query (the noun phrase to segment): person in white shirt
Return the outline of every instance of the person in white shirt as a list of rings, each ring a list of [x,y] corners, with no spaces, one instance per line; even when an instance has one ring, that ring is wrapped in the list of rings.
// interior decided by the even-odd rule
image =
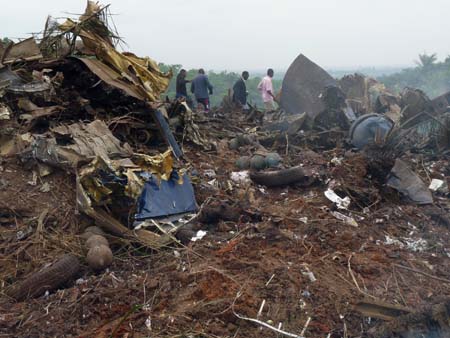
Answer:
[[[265,111],[269,111],[274,110],[274,103],[275,97],[273,93],[273,89],[272,80],[274,73],[273,69],[268,69],[267,72],[267,76],[264,77],[258,85],[258,89],[261,93],[262,99],[264,103]]]

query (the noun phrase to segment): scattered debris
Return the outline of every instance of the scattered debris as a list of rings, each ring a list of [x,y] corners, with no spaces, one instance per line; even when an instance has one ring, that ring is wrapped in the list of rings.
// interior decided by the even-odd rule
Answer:
[[[324,193],[327,198],[334,203],[335,203],[339,210],[340,209],[348,209],[349,206],[351,201],[350,202],[350,198],[347,196],[344,198],[339,197],[333,190],[328,188]]]
[[[429,204],[433,203],[433,199],[431,194],[427,186],[423,182],[408,166],[405,162],[399,159],[396,159],[395,164],[390,173],[387,181],[387,185],[397,190],[406,196],[411,200],[419,204]]]
[[[449,191],[448,185],[446,184],[448,183],[443,180],[437,179],[432,179],[431,183],[430,184],[429,189],[435,192],[438,192],[443,194],[447,194]]]
[[[10,336],[125,336],[169,336],[260,337],[265,331],[292,337],[404,337],[415,334],[448,336],[444,306],[429,307],[449,297],[450,246],[448,188],[450,135],[447,93],[432,100],[419,90],[407,89],[400,95],[389,92],[381,82],[356,73],[335,81],[327,72],[301,54],[292,64],[283,82],[281,108],[264,114],[255,107],[244,113],[225,100],[223,106],[206,112],[192,110],[186,102],[159,99],[168,87],[172,72],[162,73],[155,61],[115,49],[121,38],[113,24],[109,8],[90,1],[83,15],[60,22],[48,17],[43,34],[0,47],[0,228],[2,263],[0,269],[0,289],[5,296],[0,300],[0,333]],[[428,311],[410,312],[428,305]]]
[[[338,219],[344,222],[345,224],[350,225],[354,227],[358,227],[358,224],[354,218],[347,216],[341,213],[336,211],[331,211],[332,215]]]
[[[200,230],[195,234],[195,236],[191,238],[191,241],[194,242],[201,240],[207,233],[206,231]]]

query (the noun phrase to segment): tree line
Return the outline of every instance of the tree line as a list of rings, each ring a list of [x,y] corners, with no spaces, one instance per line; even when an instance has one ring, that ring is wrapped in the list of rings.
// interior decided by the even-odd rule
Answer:
[[[415,67],[407,68],[397,73],[386,76],[381,76],[376,79],[383,83],[387,86],[387,87],[397,93],[402,91],[406,87],[418,88],[422,90],[431,98],[441,95],[450,90],[450,55],[443,62],[437,62],[437,54],[428,54],[424,53],[420,54]]]

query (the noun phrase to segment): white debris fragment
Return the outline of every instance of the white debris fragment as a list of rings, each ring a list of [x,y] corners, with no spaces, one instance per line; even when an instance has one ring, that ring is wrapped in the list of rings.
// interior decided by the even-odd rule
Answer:
[[[354,227],[358,227],[358,224],[354,218],[350,217],[336,211],[332,211],[334,212],[331,212],[333,216],[347,224],[352,226]]]
[[[317,280],[314,274],[310,271],[309,267],[305,265],[302,272],[302,275],[307,276],[310,280],[311,282],[315,282]]]
[[[196,234],[191,240],[193,242],[200,240],[207,234],[207,232],[202,230],[199,230]]]
[[[149,331],[152,331],[152,323],[150,315],[146,320],[145,323],[146,326]]]
[[[308,223],[308,217],[302,217],[298,220],[306,224]]]
[[[231,175],[231,180],[235,182],[235,183],[239,183],[246,184],[251,182],[249,176],[249,171],[240,171],[238,172],[232,172]]]
[[[217,179],[213,178],[215,179],[213,179],[209,181],[207,181],[207,183],[208,185],[216,187],[217,185]]]
[[[400,248],[404,248],[404,244],[400,241],[397,239],[393,238],[388,235],[385,235],[385,240],[384,244],[387,245],[396,245],[400,247]]]
[[[27,182],[27,184],[31,185],[32,186],[36,186],[37,184],[37,180],[38,176],[36,171],[33,171],[32,174],[32,180]]]
[[[208,169],[204,170],[204,175],[209,178],[215,178],[216,176],[216,172],[212,169]]]
[[[446,249],[444,249],[445,254],[450,258],[450,251],[449,251]]]
[[[324,194],[330,201],[334,202],[339,209],[348,209],[348,208],[350,204],[350,199],[348,196],[344,198],[339,197],[332,189],[327,189]]]
[[[333,164],[338,165],[342,164],[343,158],[344,157],[333,157],[330,162]]]
[[[428,248],[428,242],[425,240],[421,238],[414,240],[416,239],[408,238],[403,238],[403,239],[406,243],[406,248],[414,252],[423,252],[427,250]]]
[[[39,188],[40,192],[41,192],[45,193],[50,191],[51,189],[51,187],[49,183],[47,182],[46,182]]]
[[[385,240],[384,244],[387,245],[396,245],[400,248],[402,249],[406,249],[415,252],[423,252],[427,250],[429,246],[427,241],[421,238],[417,239],[408,238],[406,237],[402,238],[402,241],[399,240],[391,237],[387,235],[385,235]]]
[[[444,180],[436,179],[432,179],[429,189],[435,192],[439,192],[445,194],[449,192],[449,189],[447,184]]]
[[[308,271],[306,272],[302,272],[303,275],[308,277],[309,278],[311,282],[314,282],[318,279],[316,279],[314,274],[312,273],[314,272]]]
[[[0,120],[10,120],[11,116],[11,111],[7,106],[0,104]]]

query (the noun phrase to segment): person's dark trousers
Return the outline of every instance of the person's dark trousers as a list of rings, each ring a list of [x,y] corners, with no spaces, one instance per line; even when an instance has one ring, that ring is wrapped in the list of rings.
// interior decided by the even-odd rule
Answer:
[[[205,111],[209,111],[210,107],[209,106],[209,98],[197,98],[197,103],[199,103],[201,104],[205,107]]]

